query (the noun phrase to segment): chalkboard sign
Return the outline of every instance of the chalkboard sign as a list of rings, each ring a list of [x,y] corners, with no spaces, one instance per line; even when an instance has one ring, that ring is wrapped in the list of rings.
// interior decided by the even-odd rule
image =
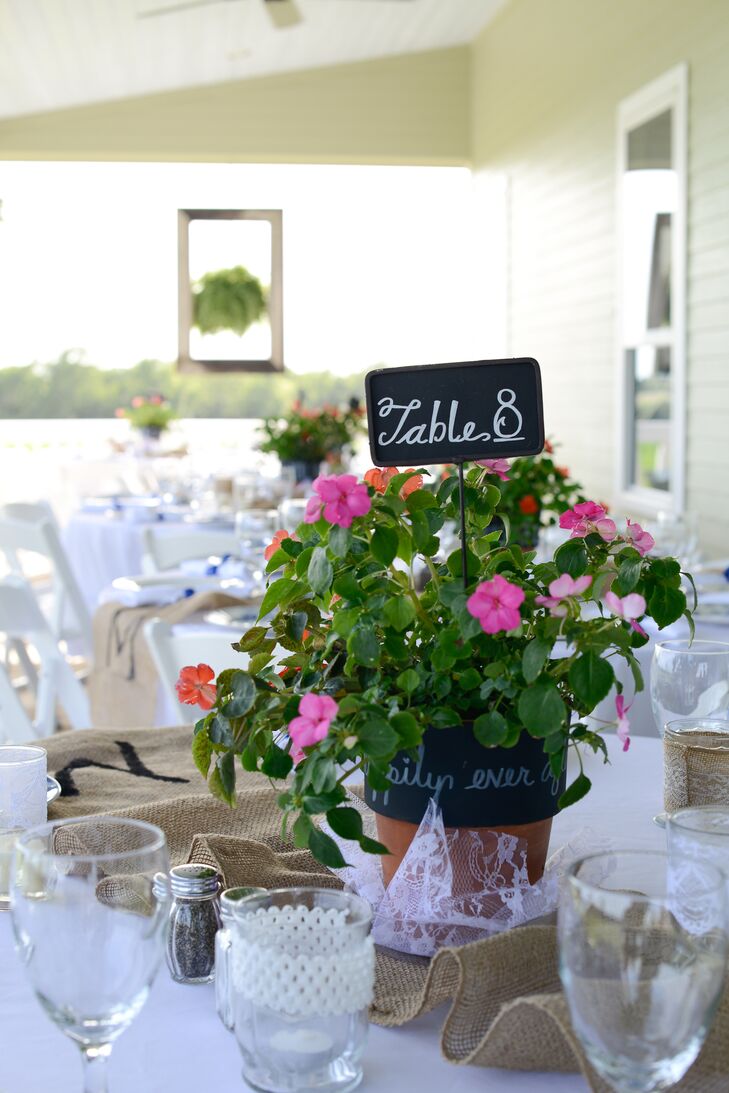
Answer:
[[[496,827],[535,822],[555,815],[558,810],[557,802],[565,787],[566,774],[564,770],[559,778],[553,777],[542,739],[535,739],[524,731],[514,748],[484,747],[474,737],[471,723],[446,729],[428,728],[415,756],[406,752],[399,752],[391,762],[388,773],[390,789],[376,792],[365,780],[365,801],[376,813],[417,824],[422,820],[430,799],[435,798],[442,811],[445,826]]]
[[[544,432],[540,366],[532,357],[382,369],[369,372],[365,380],[371,456],[375,465],[405,467],[433,463],[458,463],[477,459],[535,455],[544,447]]]

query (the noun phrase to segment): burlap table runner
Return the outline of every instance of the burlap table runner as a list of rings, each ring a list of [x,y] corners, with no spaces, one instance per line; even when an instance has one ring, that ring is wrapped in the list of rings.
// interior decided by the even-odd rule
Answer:
[[[173,863],[200,859],[220,869],[227,885],[258,885],[270,888],[297,885],[341,886],[340,880],[283,837],[275,792],[258,776],[238,770],[238,809],[232,810],[210,797],[190,757],[190,728],[174,729],[99,730],[62,733],[43,742],[48,752],[48,769],[61,783],[63,794],[49,808],[50,819],[97,813],[134,817],[158,824],[166,833]],[[379,949],[372,1021],[387,1027],[399,1026],[445,1002],[452,1003],[441,1034],[441,1050],[449,1062],[516,1070],[582,1072],[594,1093],[611,1093],[588,1065],[573,1032],[558,978],[556,928],[530,925],[455,949],[442,949],[431,961]],[[684,1080],[674,1087],[680,1093],[725,1093],[729,1086],[729,993],[699,1059]]]
[[[160,617],[173,626],[198,613],[232,605],[241,606],[245,601],[224,593],[213,591],[198,593],[166,606],[150,605],[139,607],[127,607],[115,602],[106,603],[96,611],[93,621],[94,664],[88,683],[93,724],[99,728],[127,728],[145,724],[154,724],[158,689],[158,676],[144,637],[143,626],[148,619]],[[231,665],[235,655],[231,650]]]

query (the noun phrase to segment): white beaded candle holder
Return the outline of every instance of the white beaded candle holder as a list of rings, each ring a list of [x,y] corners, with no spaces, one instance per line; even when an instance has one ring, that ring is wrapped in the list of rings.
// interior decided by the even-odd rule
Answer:
[[[368,1025],[368,1008],[373,997],[375,957],[373,941],[370,935],[371,909],[362,899],[346,893],[324,889],[282,889],[244,900],[234,912],[232,959],[236,1037],[243,1057],[243,1076],[250,1085],[267,1093],[290,1093],[315,1088],[322,1093],[343,1093],[359,1084],[363,1075],[361,1065]]]

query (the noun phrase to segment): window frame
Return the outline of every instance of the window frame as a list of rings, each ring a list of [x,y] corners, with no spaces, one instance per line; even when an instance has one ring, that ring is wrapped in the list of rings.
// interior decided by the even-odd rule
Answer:
[[[271,372],[280,373],[284,371],[283,342],[282,210],[178,209],[178,370],[185,373]],[[190,332],[192,320],[192,292],[189,265],[189,225],[194,220],[264,220],[271,224],[271,281],[268,303],[268,313],[271,330],[271,355],[269,359],[201,360],[190,356]]]
[[[688,66],[683,62],[620,102],[617,113],[617,171],[616,178],[617,256],[616,348],[617,386],[616,425],[618,450],[616,492],[618,503],[625,509],[640,509],[652,514],[662,510],[683,513],[685,506],[686,471],[686,263],[687,179],[687,114]],[[671,444],[670,489],[666,491],[635,485],[631,477],[632,448],[635,438],[633,423],[633,405],[624,354],[630,346],[625,341],[624,330],[622,269],[624,250],[623,201],[623,180],[627,169],[628,135],[630,131],[669,110],[671,114],[672,165],[677,177],[677,203],[671,226],[671,329],[667,332],[654,331],[647,334],[644,344],[671,345]]]

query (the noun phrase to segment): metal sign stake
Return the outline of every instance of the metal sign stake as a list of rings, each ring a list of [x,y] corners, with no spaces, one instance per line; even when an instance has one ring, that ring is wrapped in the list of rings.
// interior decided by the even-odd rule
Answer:
[[[467,568],[467,555],[466,534],[465,511],[464,478],[463,462],[458,462],[458,467],[460,506],[460,529],[463,585],[466,590],[468,581]]]

